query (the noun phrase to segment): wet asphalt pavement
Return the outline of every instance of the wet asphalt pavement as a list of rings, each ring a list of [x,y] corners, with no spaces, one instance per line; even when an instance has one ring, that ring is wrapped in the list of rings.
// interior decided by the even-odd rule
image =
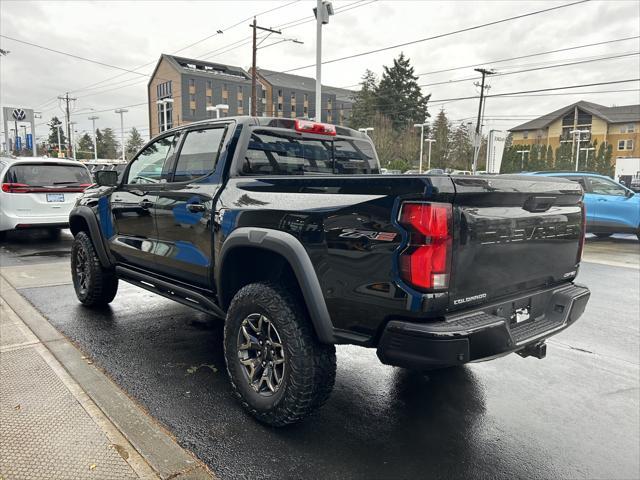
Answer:
[[[573,326],[548,342],[547,359],[521,358],[515,355],[480,364],[421,374],[379,364],[374,351],[348,346],[338,347],[338,371],[335,389],[329,401],[315,416],[300,424],[282,429],[265,428],[246,415],[233,397],[223,363],[221,321],[122,282],[119,293],[108,311],[96,312],[78,305],[71,284],[20,289],[21,293],[144,408],[176,436],[181,445],[195,453],[221,478],[633,478],[640,477],[640,396],[639,270],[596,263],[583,263],[578,281],[588,285],[593,293],[585,315]],[[11,238],[0,250],[2,267],[64,261],[71,242],[67,233],[57,242],[33,234],[25,238]],[[640,252],[636,239],[621,242],[627,253]]]

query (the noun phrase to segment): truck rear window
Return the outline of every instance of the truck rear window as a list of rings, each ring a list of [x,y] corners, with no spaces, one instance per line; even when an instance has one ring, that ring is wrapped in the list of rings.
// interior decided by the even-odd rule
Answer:
[[[4,182],[23,184],[31,186],[49,186],[62,185],[85,184],[91,184],[92,180],[88,171],[84,166],[67,165],[44,163],[31,163],[27,164],[21,164],[10,167],[5,176]]]
[[[248,175],[301,175],[309,173],[324,174],[375,174],[379,173],[378,163],[373,149],[370,143],[366,141],[347,137],[342,137],[322,139],[310,138],[274,130],[256,130],[252,132],[242,168],[242,173]]]

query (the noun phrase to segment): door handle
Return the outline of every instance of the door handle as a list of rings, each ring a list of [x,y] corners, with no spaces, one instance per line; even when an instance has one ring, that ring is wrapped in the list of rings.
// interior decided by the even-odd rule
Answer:
[[[189,203],[188,205],[187,203],[187,210],[190,212],[195,213],[204,212],[206,207],[202,204],[193,203]]]
[[[144,209],[148,209],[152,207],[153,207],[154,203],[147,199],[143,199],[143,200],[139,202],[139,206]]]

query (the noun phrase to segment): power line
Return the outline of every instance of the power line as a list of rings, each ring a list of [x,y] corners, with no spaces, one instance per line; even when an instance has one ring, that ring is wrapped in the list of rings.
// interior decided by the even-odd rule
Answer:
[[[584,3],[591,0],[581,0],[565,4],[506,18],[444,33],[433,36],[392,45],[333,59],[324,61],[321,64],[328,64],[372,54],[388,50],[406,46],[446,37],[504,23],[510,21],[552,11]],[[279,73],[287,73],[303,69],[315,67],[316,63],[307,65],[286,70]]]
[[[528,72],[575,65],[622,58],[640,55],[640,51],[637,52],[622,54],[608,56],[594,59],[578,61],[532,68],[510,72],[496,73],[495,76],[503,76]],[[419,85],[420,87],[424,87],[442,85],[468,81],[477,80],[478,77],[468,77],[461,79],[456,79]]]

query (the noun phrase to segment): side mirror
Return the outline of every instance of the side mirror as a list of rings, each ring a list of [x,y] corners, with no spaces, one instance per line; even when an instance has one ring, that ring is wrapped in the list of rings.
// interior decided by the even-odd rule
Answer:
[[[634,196],[636,194],[631,190],[627,190],[625,196],[628,198],[630,198]]]
[[[116,186],[118,183],[118,173],[114,170],[100,170],[95,173],[96,184],[100,186]]]

